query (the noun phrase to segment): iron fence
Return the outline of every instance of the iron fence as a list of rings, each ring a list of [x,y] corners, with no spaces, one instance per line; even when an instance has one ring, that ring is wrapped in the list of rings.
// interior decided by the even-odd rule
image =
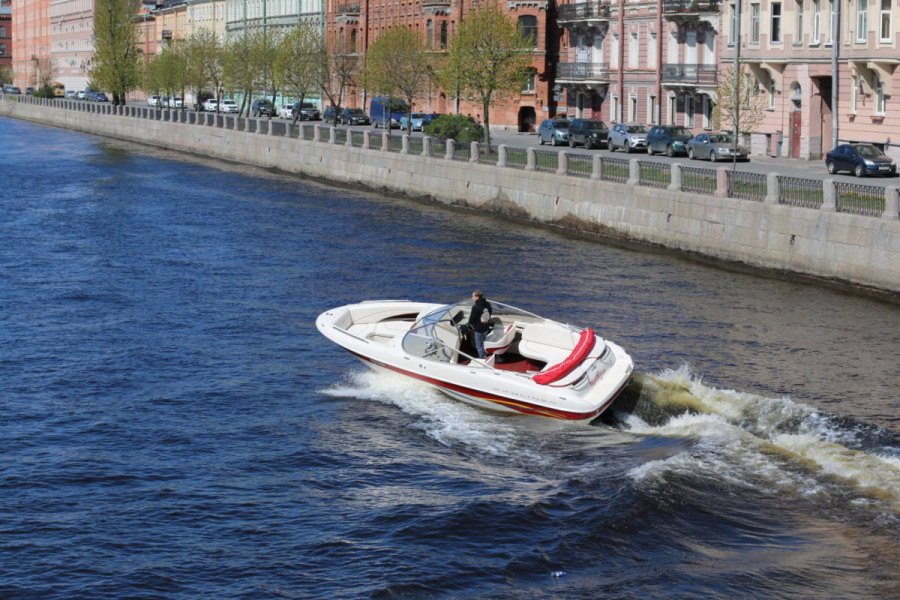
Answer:
[[[624,183],[628,181],[630,174],[630,164],[629,159],[611,158],[602,158],[602,167],[601,180]]]
[[[731,198],[736,198],[760,201],[764,201],[767,194],[767,174],[753,173],[727,170],[727,196]]]
[[[639,169],[639,185],[664,188],[671,184],[671,163],[667,163],[655,161],[638,161]]]
[[[355,147],[362,147],[364,143],[364,131],[351,131],[350,136],[351,134],[351,145]]]
[[[438,138],[431,138],[430,145],[430,156],[436,158],[443,158],[446,154],[446,148],[447,144],[446,140]]]
[[[423,153],[424,141],[423,137],[409,137],[409,153],[412,154],[420,155]]]
[[[497,165],[499,158],[498,146],[494,145],[490,145],[483,143],[479,143],[479,151],[478,162],[482,164],[490,164]]]
[[[810,208],[820,208],[824,201],[823,184],[822,180],[812,180],[808,179],[784,176],[778,176],[779,188],[779,203],[794,206]]]
[[[335,143],[341,145],[346,144],[347,136],[348,132],[346,129],[342,129],[334,128],[335,136]]]
[[[881,216],[885,208],[885,197],[886,189],[878,186],[867,185],[839,182],[835,182],[836,202],[836,211],[871,216]]]
[[[682,191],[690,192],[711,194],[715,192],[717,188],[717,173],[715,169],[692,167],[683,167],[681,168],[682,174]]]
[[[468,143],[458,143],[454,145],[453,152],[452,160],[463,161],[469,161],[471,158],[471,145]]]
[[[545,150],[535,150],[535,170],[545,172],[556,172],[558,168],[558,152]]]
[[[587,178],[591,176],[593,168],[593,155],[573,153],[566,153],[567,161],[567,167],[566,174],[571,176]]]
[[[395,136],[391,135],[388,139],[388,143],[387,150],[390,152],[402,152],[402,136]]]
[[[507,148],[507,157],[506,166],[510,168],[523,169],[527,166],[527,150],[520,148]]]

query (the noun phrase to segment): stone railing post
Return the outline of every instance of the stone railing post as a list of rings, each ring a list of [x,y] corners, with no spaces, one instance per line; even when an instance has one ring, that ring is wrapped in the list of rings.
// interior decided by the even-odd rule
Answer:
[[[629,160],[629,177],[627,183],[631,185],[639,185],[640,179],[640,168],[639,159],[633,159],[635,158]]]
[[[274,135],[274,130],[273,121],[271,118],[267,119],[268,126],[267,135],[271,136]]]
[[[329,140],[328,140],[330,144],[336,144],[337,140],[337,128],[333,126],[329,128]]]
[[[568,156],[565,151],[559,149],[558,153],[558,157],[557,161],[558,165],[556,172],[556,174],[561,175],[566,175],[568,171]]]
[[[885,210],[882,216],[883,219],[896,220],[900,217],[900,187],[894,186],[887,186],[885,189]]]
[[[470,144],[470,155],[469,162],[475,163],[479,162],[480,156],[480,147],[478,142],[472,141]]]
[[[777,173],[771,172],[767,174],[767,194],[764,202],[767,204],[779,204],[780,192],[780,186]]]
[[[835,180],[831,179],[826,179],[822,181],[823,197],[823,203],[820,210],[824,212],[837,212],[836,201],[836,191]]]
[[[232,127],[234,131],[238,131],[239,129],[239,123],[240,119],[238,115],[234,115],[233,120]]]
[[[259,121],[247,117],[244,122],[244,131],[249,133],[251,129],[251,123],[254,123],[254,127],[257,132],[259,129]]]
[[[401,154],[405,155],[409,154],[409,148],[410,136],[407,134],[402,134],[401,141]]]
[[[382,137],[382,142],[380,150],[384,152],[388,152],[390,148],[390,141],[391,137],[389,128],[382,131],[381,135]]]
[[[506,167],[508,158],[508,151],[506,145],[498,145],[498,156],[497,167],[504,168]]]
[[[321,140],[321,125],[317,124],[313,126],[313,141],[316,142],[320,142]]]
[[[348,129],[346,131],[345,145],[349,147],[353,147],[353,141],[352,130]]]
[[[446,143],[445,154],[445,160],[452,160],[455,152],[455,144],[456,144],[455,140],[448,139]]]
[[[291,136],[292,130],[294,126],[292,122],[293,121],[287,121],[285,124],[285,128],[284,137],[286,138],[290,138]]]
[[[602,179],[603,166],[603,162],[601,154],[594,154],[592,161],[592,172],[590,178],[594,180],[598,180]]]
[[[363,131],[363,144],[362,148],[367,150],[371,148],[371,131],[367,129]]]
[[[716,191],[714,192],[714,196],[723,198],[728,196],[728,167],[718,167],[716,170]]]
[[[431,138],[427,136],[423,136],[423,145],[422,156],[426,157],[430,156],[431,152]]]
[[[536,153],[534,148],[530,147],[526,149],[526,162],[525,171],[535,171],[536,159]]]
[[[682,165],[679,163],[671,163],[670,170],[670,178],[671,180],[668,189],[674,191],[682,191],[683,179]]]

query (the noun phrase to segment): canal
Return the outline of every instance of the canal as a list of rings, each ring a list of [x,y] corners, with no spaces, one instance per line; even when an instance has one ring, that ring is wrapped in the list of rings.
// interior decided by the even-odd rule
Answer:
[[[310,183],[295,177],[0,118],[0,486],[0,596],[12,598],[562,598],[887,598],[900,596],[900,446],[898,442],[900,311],[896,306],[820,287],[714,268],[675,256],[593,243],[487,216]],[[625,347],[637,363],[635,384],[607,417],[588,426],[493,414],[459,404],[413,382],[372,374],[316,332],[313,319],[327,308],[370,298],[449,301],[465,298],[476,287],[495,299],[565,322],[588,326]]]

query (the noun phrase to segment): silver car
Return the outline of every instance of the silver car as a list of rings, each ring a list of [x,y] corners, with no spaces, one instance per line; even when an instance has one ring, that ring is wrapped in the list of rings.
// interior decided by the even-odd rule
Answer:
[[[741,160],[749,160],[749,151],[746,147],[736,143],[734,136],[727,134],[713,134],[701,133],[687,142],[687,152],[690,159],[707,159],[713,162],[720,160],[730,160],[734,158]]]
[[[569,136],[569,126],[570,122],[566,119],[545,119],[540,125],[538,129],[539,142],[541,145],[548,143],[554,146],[559,145],[567,144]]]
[[[624,124],[615,124],[608,134],[608,147],[611,152],[621,148],[627,153],[637,150],[646,150],[648,129],[645,125],[636,123]]]

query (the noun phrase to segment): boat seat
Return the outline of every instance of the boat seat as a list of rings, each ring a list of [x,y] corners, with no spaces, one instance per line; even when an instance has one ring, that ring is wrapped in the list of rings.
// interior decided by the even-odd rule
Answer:
[[[355,324],[349,329],[350,333],[369,340],[376,341],[384,341],[392,339],[407,332],[412,324],[412,322],[407,320],[391,320],[374,323]]]
[[[518,348],[518,352],[521,356],[548,364],[556,364],[566,359],[577,345],[579,338],[579,334],[561,326],[541,323],[532,323],[524,326]]]
[[[484,338],[484,348],[486,353],[490,355],[499,355],[505,353],[511,346],[515,337],[516,331],[515,324],[510,324],[504,330],[500,327],[495,328]]]

